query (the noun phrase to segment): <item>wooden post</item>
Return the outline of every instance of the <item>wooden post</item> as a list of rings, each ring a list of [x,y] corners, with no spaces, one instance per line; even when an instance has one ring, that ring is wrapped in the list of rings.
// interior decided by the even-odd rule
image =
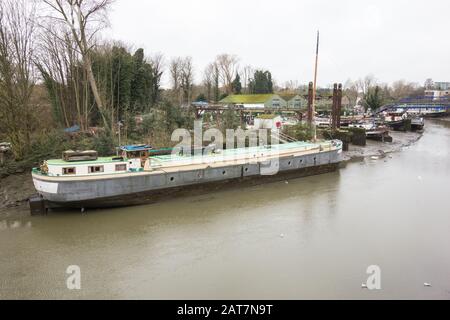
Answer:
[[[342,84],[339,84],[337,93],[337,117],[336,121],[338,130],[341,126],[341,120],[342,102],[343,92],[343,88]]]
[[[315,114],[315,104],[316,96],[317,84],[318,64],[319,50],[320,34],[318,30],[317,35],[317,43],[316,50],[315,69],[314,79],[313,90],[312,107],[313,119],[312,121],[314,133],[313,137],[313,141],[316,142],[317,138],[317,134],[314,116]]]
[[[332,125],[331,123],[332,129],[332,131],[335,131],[337,128],[337,109],[338,91],[338,86],[335,82],[333,89],[332,109],[331,113],[331,117]]]
[[[307,118],[308,124],[312,129],[314,115],[313,112],[313,82],[311,82],[309,83],[308,96],[308,113]]]

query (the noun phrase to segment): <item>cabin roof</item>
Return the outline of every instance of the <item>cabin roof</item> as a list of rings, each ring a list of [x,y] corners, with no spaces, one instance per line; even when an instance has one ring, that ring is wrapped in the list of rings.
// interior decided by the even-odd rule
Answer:
[[[117,162],[118,163],[122,163],[126,160],[113,160],[116,158],[112,157],[103,157],[101,158],[96,159],[98,160],[80,161],[69,162],[62,160],[64,159],[59,159],[47,160],[47,164],[49,165],[58,166],[64,166],[68,167],[80,165],[98,165]]]

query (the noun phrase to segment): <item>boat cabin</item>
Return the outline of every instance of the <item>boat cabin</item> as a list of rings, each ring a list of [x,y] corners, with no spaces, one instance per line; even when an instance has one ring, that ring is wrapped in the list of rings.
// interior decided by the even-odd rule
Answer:
[[[150,156],[150,152],[152,149],[152,147],[148,145],[131,145],[129,146],[124,146],[120,148],[122,152],[122,158],[127,159],[140,159],[141,163],[141,167],[144,167],[146,162],[149,158]]]
[[[113,174],[142,171],[145,169],[150,170],[150,159],[149,161],[151,147],[147,145],[140,145],[136,146],[126,146],[119,148],[122,152],[120,156],[114,157],[98,157],[97,151],[74,151],[70,150],[63,153],[61,160],[47,160],[40,168],[40,172],[49,176],[87,176],[107,174]]]

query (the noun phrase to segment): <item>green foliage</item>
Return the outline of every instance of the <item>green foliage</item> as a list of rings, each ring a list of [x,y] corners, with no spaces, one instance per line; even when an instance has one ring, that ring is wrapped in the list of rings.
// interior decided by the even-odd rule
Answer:
[[[226,110],[222,115],[221,128],[224,133],[227,129],[231,129],[236,130],[240,125],[241,127],[241,119],[239,115],[239,114],[232,110]]]
[[[269,94],[273,93],[273,85],[272,76],[270,72],[268,71],[257,70],[254,75],[253,79],[250,80],[249,87],[251,93],[254,94]]]
[[[133,55],[124,47],[115,46],[110,49],[95,52],[93,56],[93,68],[97,81],[99,82],[102,94],[106,97],[109,105],[113,110],[117,110],[117,119],[121,119],[126,116],[126,112],[130,112],[134,114],[146,112],[155,105],[160,94],[160,75],[155,73],[156,72],[151,64],[145,60],[144,49],[138,49]]]
[[[377,87],[371,88],[369,89],[367,93],[366,93],[362,102],[363,106],[365,107],[366,111],[370,109],[372,111],[374,111],[383,106],[385,102],[385,99],[382,91],[380,87],[376,86]]]
[[[227,93],[223,93],[219,96],[218,101],[220,101],[228,97],[229,95]]]
[[[343,130],[338,130],[324,129],[326,130],[321,130],[320,132],[324,139],[329,140],[337,139],[340,140],[345,143],[351,143],[354,135],[354,133],[349,131]]]
[[[162,73],[145,59],[144,50],[140,48],[132,55],[126,47],[116,45],[111,47],[107,46],[100,47],[92,52],[92,67],[103,102],[107,110],[106,114],[113,123],[126,117],[128,112],[134,114],[147,112],[159,102],[161,93],[160,84]],[[90,89],[86,90],[86,80],[84,73],[82,61],[75,61],[67,71],[65,83],[60,83],[41,65],[37,65],[41,74],[51,102],[55,122],[65,127],[75,124],[81,125],[80,112],[80,107],[84,110],[91,110],[88,115],[88,122],[94,126],[102,123],[101,116],[92,93]],[[79,97],[79,101],[83,106],[77,105],[76,95]]]
[[[234,80],[231,84],[233,94],[241,94],[242,92],[242,85],[241,83],[239,74],[237,74],[235,79]]]
[[[92,139],[92,149],[97,151],[98,152],[100,156],[108,156],[112,154],[114,154],[115,149],[115,145],[113,140],[110,135],[104,134],[106,133],[102,133]]]
[[[309,126],[305,124],[301,123],[300,123],[293,126],[288,126],[283,129],[283,133],[299,141],[311,141],[313,138],[313,132]]]

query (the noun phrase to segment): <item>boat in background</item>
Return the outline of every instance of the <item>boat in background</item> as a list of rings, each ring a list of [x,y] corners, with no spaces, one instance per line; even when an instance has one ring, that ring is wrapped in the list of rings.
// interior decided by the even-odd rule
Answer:
[[[417,116],[415,116],[411,118],[411,130],[415,131],[419,131],[423,130],[425,125],[425,121],[423,117]]]
[[[388,127],[380,123],[375,119],[370,120],[361,120],[353,123],[349,125],[349,128],[358,128],[365,129],[367,139],[375,140],[379,141],[388,142],[392,142],[392,138],[389,134],[390,131]]]

